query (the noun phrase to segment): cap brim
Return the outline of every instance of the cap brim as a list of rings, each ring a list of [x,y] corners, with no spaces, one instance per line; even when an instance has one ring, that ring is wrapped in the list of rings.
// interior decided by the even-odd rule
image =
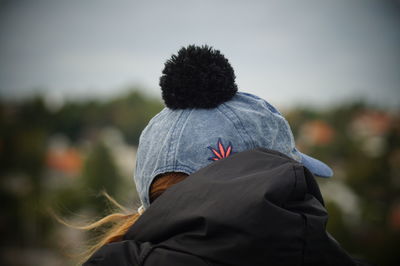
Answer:
[[[309,170],[315,175],[320,177],[324,177],[328,178],[333,176],[333,170],[327,165],[321,161],[302,153],[298,151],[296,151],[300,154],[301,158],[301,163]]]

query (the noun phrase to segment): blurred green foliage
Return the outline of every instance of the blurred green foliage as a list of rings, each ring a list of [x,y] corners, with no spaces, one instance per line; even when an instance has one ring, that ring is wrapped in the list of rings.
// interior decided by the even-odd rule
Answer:
[[[32,250],[42,256],[41,250],[60,248],[60,239],[55,238],[56,230],[60,227],[49,213],[50,208],[54,209],[63,217],[73,217],[86,210],[87,216],[94,218],[103,216],[107,212],[106,201],[100,194],[104,191],[117,199],[127,197],[131,205],[137,200],[134,186],[129,176],[122,177],[111,150],[110,145],[106,145],[102,135],[105,128],[116,128],[122,136],[122,144],[128,147],[132,147],[137,144],[141,132],[150,119],[164,107],[159,100],[146,96],[136,89],[126,94],[108,101],[92,100],[68,101],[57,109],[52,108],[42,96],[14,102],[8,101],[0,101],[0,167],[1,171],[0,198],[2,205],[2,214],[0,220],[1,238],[0,265],[31,265],[29,259],[23,260],[22,256],[15,256],[25,250]],[[65,143],[52,152],[52,140],[58,136],[62,136]],[[134,154],[131,159],[134,166]],[[76,168],[80,169],[77,173]]]
[[[31,265],[13,256],[20,251],[32,249],[49,250],[60,255],[60,241],[67,240],[60,238],[60,227],[47,212],[49,207],[54,208],[64,217],[73,217],[82,213],[92,217],[100,217],[106,213],[105,202],[99,195],[104,190],[117,199],[131,206],[137,200],[133,183],[120,166],[128,158],[128,165],[134,165],[134,153],[130,159],[122,152],[132,150],[137,144],[141,132],[149,120],[164,107],[160,101],[146,96],[138,90],[133,90],[129,93],[109,100],[91,100],[69,101],[56,108],[51,107],[44,97],[39,96],[17,102],[0,101],[0,164],[1,168],[0,199],[2,203],[2,214],[0,219],[1,239],[0,265]],[[318,180],[322,188],[337,183],[343,185],[357,200],[355,209],[345,208],[352,205],[333,197],[325,197],[330,217],[327,230],[352,254],[382,265],[399,265],[400,259],[397,249],[400,238],[400,214],[400,114],[398,110],[386,110],[373,107],[361,102],[354,102],[322,110],[310,108],[295,108],[285,113],[296,137],[296,141],[302,151],[317,157],[333,166],[337,176],[330,180]],[[104,132],[111,128],[113,138],[104,138]]]
[[[119,186],[123,181],[121,178],[116,166],[110,153],[106,146],[103,143],[99,142],[93,148],[90,152],[83,169],[82,180],[83,188],[89,192],[85,195],[96,195],[101,191],[105,191],[111,195],[118,195]],[[103,205],[98,203],[98,199],[91,197],[91,200],[87,202],[87,207],[92,210],[99,214],[106,215],[106,210]]]

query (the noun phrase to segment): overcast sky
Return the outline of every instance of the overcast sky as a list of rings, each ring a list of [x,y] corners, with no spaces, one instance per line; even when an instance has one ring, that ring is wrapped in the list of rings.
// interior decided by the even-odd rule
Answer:
[[[51,95],[77,98],[97,96],[106,97],[120,93],[132,85],[139,85],[153,95],[160,95],[158,81],[165,61],[181,47],[190,44],[208,44],[221,51],[229,60],[234,68],[240,90],[254,93],[279,106],[289,107],[297,104],[325,105],[356,98],[364,98],[382,105],[400,106],[400,2],[396,0],[339,0],[211,1],[171,0],[167,1],[77,0],[60,1],[52,0],[0,0],[0,95],[4,97],[22,97],[41,91]]]

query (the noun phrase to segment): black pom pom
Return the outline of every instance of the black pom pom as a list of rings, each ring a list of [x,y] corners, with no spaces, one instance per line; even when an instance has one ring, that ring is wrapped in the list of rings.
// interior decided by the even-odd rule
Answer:
[[[202,47],[191,45],[186,48],[180,49],[177,55],[173,55],[166,63],[160,79],[160,86],[162,90],[162,96],[167,107],[174,109],[199,108],[213,108],[226,101],[230,100],[237,93],[237,87],[235,83],[235,77],[233,69],[226,58],[220,52],[206,45]]]

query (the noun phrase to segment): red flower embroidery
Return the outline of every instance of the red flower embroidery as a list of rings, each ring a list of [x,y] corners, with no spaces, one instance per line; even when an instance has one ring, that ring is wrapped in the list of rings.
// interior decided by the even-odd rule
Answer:
[[[213,161],[217,161],[221,159],[225,158],[232,154],[232,146],[230,142],[228,146],[226,149],[222,143],[221,139],[219,139],[217,145],[217,147],[219,148],[215,149],[210,146],[208,148],[212,151],[214,156],[209,158],[209,160]]]

